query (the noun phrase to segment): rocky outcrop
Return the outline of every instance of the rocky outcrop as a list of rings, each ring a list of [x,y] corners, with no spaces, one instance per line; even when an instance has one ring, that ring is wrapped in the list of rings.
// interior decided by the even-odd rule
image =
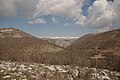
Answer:
[[[120,72],[111,71],[104,69],[100,69],[84,67],[80,67],[78,66],[72,67],[68,65],[67,66],[53,65],[40,64],[34,63],[28,63],[16,62],[12,62],[0,61],[0,80],[120,80]]]
[[[40,38],[49,42],[57,45],[65,48],[66,47],[73,43],[77,38],[78,40],[78,37],[51,37],[47,38]]]

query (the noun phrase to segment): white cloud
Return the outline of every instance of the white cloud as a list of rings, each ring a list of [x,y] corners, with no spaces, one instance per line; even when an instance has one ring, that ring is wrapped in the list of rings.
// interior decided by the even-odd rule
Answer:
[[[13,0],[0,0],[0,16],[7,16],[12,17],[16,17],[16,13],[15,2],[17,1]]]
[[[82,23],[83,19],[82,21],[83,17],[81,8],[82,6],[82,0],[47,0],[49,1],[45,0],[46,1],[39,0],[39,1],[36,7],[36,11],[33,17],[35,18],[38,17],[46,15],[61,16],[65,16],[73,19],[73,21],[81,21]]]
[[[35,19],[31,21],[28,21],[29,24],[46,24],[46,21],[44,19],[40,18],[36,19]]]
[[[62,37],[38,37],[40,38],[44,38],[57,39],[78,39],[80,37],[72,37],[64,36],[66,37],[60,36]]]
[[[30,18],[32,18],[33,14],[34,15],[36,7],[38,0],[16,0],[16,6],[15,6],[17,10],[16,11],[16,15],[17,13],[19,17]]]
[[[53,22],[54,23],[58,23],[58,22],[55,17],[51,17],[53,18],[51,19]]]
[[[112,30],[110,27],[104,27],[100,29],[96,32],[104,32]]]
[[[96,0],[90,8],[89,6],[87,18],[86,16],[83,16],[82,11],[82,6],[86,3],[82,3],[85,1],[83,0],[52,0],[41,3],[43,2],[40,0],[39,1],[37,5],[36,12],[34,15],[34,17],[39,17],[45,15],[61,16],[65,16],[70,18],[74,21],[76,25],[88,27],[92,27],[101,28],[110,26],[111,27],[115,26],[116,27],[120,27],[119,19],[120,19],[119,13],[120,11],[118,5],[119,7],[120,2],[119,0],[115,0],[112,4],[112,2],[108,2],[107,0]],[[55,21],[55,19],[52,20]]]
[[[69,23],[65,23],[64,26],[69,26]]]
[[[35,11],[35,10],[38,0],[0,0],[0,16],[14,17],[18,17],[31,18],[33,15]]]
[[[88,2],[91,0],[0,0],[0,16],[18,17],[28,18],[32,18],[33,19],[32,23],[31,21],[28,22],[33,24],[42,23],[46,24],[46,21],[41,22],[38,18],[48,15],[57,16],[64,16],[69,18],[72,19],[75,24],[80,26],[97,28],[101,29],[100,28],[108,27],[115,28],[120,28],[120,0],[114,0],[113,3],[106,0],[95,0],[95,1],[92,6],[90,6],[87,12],[88,12],[87,16],[83,16],[82,11],[82,7],[87,3],[84,3],[85,1]],[[54,18],[51,20],[56,23],[56,19]]]
[[[85,21],[83,25],[85,26],[89,26],[99,28],[108,27],[108,26],[114,29],[114,28],[118,28],[119,27],[120,29],[120,0],[116,0],[112,3],[113,2],[109,2],[106,0],[96,0],[93,4],[93,6],[89,7],[88,14],[88,16],[87,16]]]

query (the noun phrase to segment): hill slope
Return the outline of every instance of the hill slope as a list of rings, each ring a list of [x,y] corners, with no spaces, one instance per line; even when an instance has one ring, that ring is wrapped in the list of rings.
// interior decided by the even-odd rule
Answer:
[[[64,50],[67,54],[69,53],[69,55],[66,56],[70,56],[68,57],[73,56],[74,56],[71,64],[79,65],[84,66],[100,68],[105,68],[115,70],[120,70],[120,42],[120,29],[116,29],[118,30],[113,30],[106,32],[94,34],[89,34],[82,37],[78,39]]]
[[[30,37],[28,38],[32,37],[33,37],[33,36],[22,31],[14,28],[0,28],[0,38],[17,38]]]
[[[86,49],[86,50],[90,49],[94,49],[98,50],[96,49],[102,50],[113,51],[120,52],[120,29],[116,30],[114,30],[106,32],[95,34],[88,34],[82,37],[81,37],[78,39],[76,41],[66,48],[66,50],[75,51],[73,50],[77,51],[76,50]],[[116,55],[120,55],[119,53]]]
[[[120,34],[120,30],[118,29],[119,30],[114,30],[102,33],[94,34],[89,34],[82,37],[77,40],[69,46],[63,50],[62,49],[61,47],[57,46],[56,45],[43,40],[32,36],[28,34],[28,36],[22,37],[5,37],[0,38],[0,59],[2,60],[17,61],[30,62],[34,62],[47,64],[62,65],[71,65],[75,66],[75,65],[79,66],[83,66],[107,69],[112,70],[120,71]],[[3,34],[4,31],[0,32]],[[26,35],[25,33],[24,35]]]
[[[20,60],[25,59],[31,55],[38,56],[35,54],[39,53],[54,52],[61,50],[62,50],[62,48],[54,44],[48,42],[44,40],[31,36],[31,35],[24,32],[20,30],[12,28],[1,28],[0,31],[0,59],[10,60],[12,59],[16,60],[17,58],[17,60],[21,58],[22,59]]]

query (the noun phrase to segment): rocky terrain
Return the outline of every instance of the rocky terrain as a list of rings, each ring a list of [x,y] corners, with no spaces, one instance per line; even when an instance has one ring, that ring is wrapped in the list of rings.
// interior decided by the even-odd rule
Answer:
[[[73,67],[68,65],[64,66],[56,65],[48,65],[44,64],[30,63],[18,62],[14,62],[0,61],[0,80],[120,80],[120,72],[111,71],[104,69],[98,69],[94,68],[82,67],[77,66]]]
[[[97,49],[106,51],[110,51],[113,52],[111,51],[115,52],[116,50],[116,55],[119,55],[120,55],[119,53],[120,51],[120,29],[115,29],[117,30],[113,30],[100,33],[93,33],[85,35],[76,40],[76,41],[66,48],[67,50],[74,51],[75,50],[76,51],[84,49],[89,50],[96,49],[97,51]],[[117,53],[118,51],[118,54]]]
[[[2,35],[2,37],[0,39],[0,60],[7,61],[29,62],[32,62],[44,64],[59,65],[63,65],[78,66],[95,68],[112,70],[113,71],[120,71],[120,30],[113,30],[101,33],[93,34],[89,34],[82,37],[81,37],[68,46],[69,47],[64,48],[47,41],[39,38],[34,37],[20,30],[12,28],[2,28],[4,29],[0,29],[1,30],[0,35]],[[16,33],[22,36],[22,37],[19,36],[15,37],[12,35],[16,34]]]
[[[33,37],[33,36],[22,31],[14,28],[0,28],[0,38],[18,38],[29,37]]]
[[[18,51],[18,53],[23,50],[24,51],[27,53],[30,52],[28,53],[34,52],[38,50],[38,52],[47,52],[58,51],[62,49],[62,48],[54,44],[50,43],[47,41],[37,38],[33,36],[18,29],[12,28],[0,28],[0,44],[1,48],[0,46],[0,51],[3,51],[0,53],[4,52],[2,53],[8,53],[9,51],[10,50],[14,52],[14,51]],[[7,50],[8,52],[5,51]]]
[[[70,45],[72,43],[78,38],[76,37],[71,37],[73,38],[70,37],[66,38],[64,37],[60,38],[62,37],[55,38],[57,37],[53,38],[55,37],[50,38],[52,37],[48,38],[40,38],[49,42],[57,45],[65,48],[66,47]]]
[[[112,30],[100,33],[93,33],[85,35],[81,37],[74,42],[63,50],[67,52],[67,55],[69,52],[69,55],[74,55],[73,60],[73,64],[75,63],[74,59],[77,59],[82,62],[80,63],[81,62],[76,63],[76,65],[78,64],[82,64],[84,66],[94,67],[98,68],[102,68],[107,69],[120,71],[120,29],[115,29],[117,30]]]
[[[34,62],[43,61],[47,59],[47,57],[48,57],[50,56],[46,56],[48,52],[49,53],[52,52],[52,53],[62,50],[62,47],[56,45],[47,41],[40,39],[29,34],[24,32],[21,30],[13,28],[0,28],[0,60],[4,60],[8,61],[6,60],[17,61],[30,61]],[[46,59],[42,60],[38,60],[41,59],[44,57],[46,57]]]

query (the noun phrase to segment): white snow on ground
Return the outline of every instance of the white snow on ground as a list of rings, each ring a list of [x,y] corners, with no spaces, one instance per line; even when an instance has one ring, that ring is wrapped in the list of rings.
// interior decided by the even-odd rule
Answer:
[[[52,65],[40,64],[34,63],[30,63],[14,62],[0,61],[0,80],[4,79],[7,80],[77,80],[75,79],[80,80],[120,80],[120,72],[111,71],[104,69],[100,69],[84,67],[75,66],[75,67],[68,66]]]

